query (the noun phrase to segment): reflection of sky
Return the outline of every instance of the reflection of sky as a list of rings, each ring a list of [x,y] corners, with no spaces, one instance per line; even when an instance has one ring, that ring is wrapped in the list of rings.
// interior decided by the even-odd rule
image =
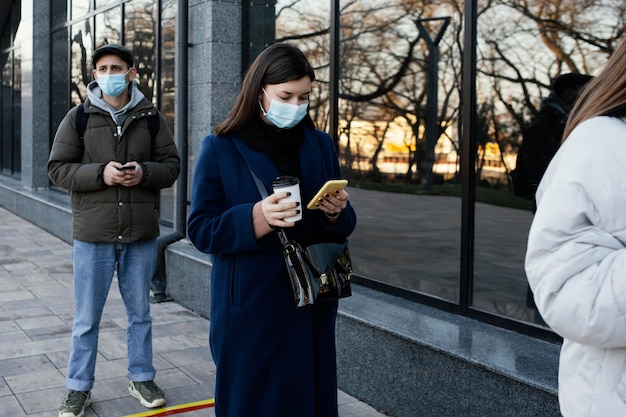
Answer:
[[[528,80],[537,79],[547,85],[551,84],[547,74],[553,76],[559,72],[554,53],[540,40],[537,23],[527,18],[523,18],[520,13],[502,5],[497,5],[480,15],[478,22],[478,47],[479,51],[478,66],[489,72],[496,71],[499,75],[513,79],[520,77]],[[607,0],[597,0],[582,13],[569,14],[568,7],[575,5],[581,8],[582,2],[564,2],[563,12],[558,14],[562,22],[572,25],[574,31],[580,31],[584,33],[583,37],[592,38],[610,38],[621,25],[620,21],[625,17],[615,10],[623,5],[623,1]],[[584,42],[575,41],[572,37],[562,34],[555,36],[562,45],[564,51],[575,63],[579,71],[594,74],[605,63],[607,54],[591,47]],[[506,56],[508,62],[499,61],[495,63],[480,59],[492,57],[490,42],[495,43]],[[485,79],[484,90],[485,94],[494,89],[492,83]],[[530,94],[537,96],[537,104],[545,91],[530,90]],[[515,88],[510,90],[511,100],[522,94]],[[572,71],[563,63],[560,71],[565,73]],[[541,18],[548,19],[547,15]],[[548,37],[554,36],[549,33]]]

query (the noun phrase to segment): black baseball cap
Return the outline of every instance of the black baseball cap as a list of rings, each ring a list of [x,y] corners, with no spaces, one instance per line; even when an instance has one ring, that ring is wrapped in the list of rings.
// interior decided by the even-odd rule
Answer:
[[[92,57],[92,64],[94,69],[96,67],[96,63],[101,56],[110,55],[115,55],[119,57],[127,63],[130,68],[134,66],[132,54],[130,50],[123,46],[118,44],[106,44],[101,46],[94,51]]]

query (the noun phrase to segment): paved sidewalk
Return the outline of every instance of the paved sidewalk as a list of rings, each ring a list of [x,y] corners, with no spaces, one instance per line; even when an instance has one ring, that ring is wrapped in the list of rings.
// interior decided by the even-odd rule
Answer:
[[[0,417],[57,417],[59,404],[66,392],[65,379],[73,313],[71,246],[59,239],[0,207],[0,339]],[[209,321],[172,302],[152,305],[154,353],[154,364],[158,371],[156,381],[165,391],[169,407],[213,399],[215,369],[208,346]],[[126,314],[115,280],[106,305],[101,325],[96,381],[92,394],[92,404],[84,417],[121,417],[148,412],[127,392]],[[339,391],[339,417],[384,417],[371,407]],[[179,412],[175,415],[187,417],[213,417],[214,413],[212,407],[195,411]]]

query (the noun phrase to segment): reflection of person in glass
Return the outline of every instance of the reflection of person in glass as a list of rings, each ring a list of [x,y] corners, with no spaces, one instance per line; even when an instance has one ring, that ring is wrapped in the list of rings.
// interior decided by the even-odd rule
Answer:
[[[161,114],[137,87],[136,73],[131,52],[122,45],[101,46],[93,54],[94,80],[88,86],[88,97],[84,104],[71,109],[61,122],[55,136],[48,163],[48,174],[55,184],[71,192],[73,223],[73,260],[76,309],[74,317],[66,385],[69,390],[59,409],[59,417],[82,417],[90,403],[90,392],[94,383],[100,322],[111,283],[116,272],[128,319],[127,331],[129,392],[147,408],[165,405],[164,394],[154,382],[156,372],[152,362],[152,320],[150,314],[150,285],[155,265],[159,220],[157,205],[158,190],[172,186],[179,173],[179,157],[172,137]],[[156,128],[150,130],[150,116]]]
[[[538,114],[529,124],[524,131],[522,143],[517,156],[516,169],[511,173],[514,187],[515,194],[521,197],[535,201],[535,195],[537,187],[550,161],[560,145],[568,115],[580,91],[592,77],[588,75],[575,73],[568,73],[559,76],[554,81],[549,95],[542,100],[541,106]]]
[[[517,155],[516,169],[511,173],[514,187],[515,195],[532,200],[533,204],[533,210],[536,210],[535,195],[538,185],[550,161],[557,151],[562,139],[563,133],[570,111],[576,100],[580,91],[589,81],[592,77],[586,74],[568,73],[559,76],[553,81],[551,91],[548,96],[543,99],[538,115],[532,120],[524,131],[522,144]],[[527,292],[527,307],[535,309],[535,322],[544,324],[542,318],[537,313],[532,293],[528,287]]]
[[[355,228],[356,216],[345,190],[326,195],[317,202],[319,210],[309,210],[304,207],[327,180],[342,178],[334,143],[328,135],[315,129],[307,110],[314,74],[312,67],[300,50],[288,44],[274,44],[263,51],[253,63],[244,78],[236,103],[228,116],[203,143],[194,172],[188,228],[189,238],[200,251],[212,254],[210,345],[216,366],[215,411],[217,417],[337,417],[337,392],[335,339],[336,301],[298,309],[295,303],[282,253],[282,245],[274,229],[281,226],[291,238],[303,244],[343,241]],[[250,170],[257,175],[271,193],[273,180],[282,174],[299,177],[302,203],[280,201],[288,194],[280,190],[262,200]],[[296,222],[284,220],[302,212],[302,219]]]
[[[555,332],[564,338],[559,365],[559,401],[563,416],[626,416],[626,125],[626,40],[621,42],[602,70],[583,90],[571,113],[564,132],[564,141],[545,173],[537,193],[537,211],[530,230],[526,259],[526,272],[539,311],[546,322]]]

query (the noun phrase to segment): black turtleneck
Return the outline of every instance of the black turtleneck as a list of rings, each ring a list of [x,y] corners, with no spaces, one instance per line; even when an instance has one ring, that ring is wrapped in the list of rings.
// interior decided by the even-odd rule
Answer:
[[[300,123],[294,127],[289,129],[279,129],[266,123],[259,117],[255,117],[239,134],[243,142],[252,150],[265,153],[278,168],[280,175],[290,175],[300,177],[299,156],[299,149],[305,137],[303,123]]]

